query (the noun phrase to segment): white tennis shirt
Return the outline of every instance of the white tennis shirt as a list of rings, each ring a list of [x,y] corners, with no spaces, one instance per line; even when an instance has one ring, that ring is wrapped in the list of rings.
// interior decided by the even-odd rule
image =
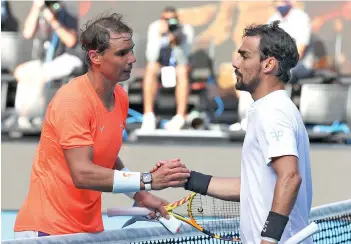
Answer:
[[[250,107],[248,111],[248,125],[242,151],[240,204],[241,210],[241,238],[243,243],[248,244],[256,244],[261,242],[261,232],[270,210],[271,210],[277,176],[270,163],[272,157],[288,155],[294,155],[298,157],[299,171],[302,181],[294,208],[293,208],[281,239],[281,244],[309,224],[308,219],[311,207],[312,197],[312,188],[310,164],[309,151],[309,138],[300,114],[298,110],[289,97],[285,90],[278,90],[254,102]],[[303,243],[312,243],[312,240],[308,240]]]

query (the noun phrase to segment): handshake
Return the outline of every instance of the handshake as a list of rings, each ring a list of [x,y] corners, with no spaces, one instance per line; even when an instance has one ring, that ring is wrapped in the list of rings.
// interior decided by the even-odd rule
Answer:
[[[184,185],[187,181],[190,176],[190,170],[185,167],[185,165],[180,162],[180,159],[175,159],[171,160],[158,161],[154,167],[150,171],[152,177],[151,190],[161,190],[170,187],[184,187]]]

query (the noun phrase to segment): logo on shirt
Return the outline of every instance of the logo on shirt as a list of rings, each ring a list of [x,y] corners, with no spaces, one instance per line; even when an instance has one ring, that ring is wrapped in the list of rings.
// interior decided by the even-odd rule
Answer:
[[[104,126],[98,126],[99,130],[102,132],[104,130]]]
[[[270,133],[271,137],[274,139],[276,139],[276,141],[280,141],[280,138],[284,135],[284,131],[280,130],[278,131],[274,131]]]
[[[124,125],[121,121],[120,126],[120,128],[124,128]]]

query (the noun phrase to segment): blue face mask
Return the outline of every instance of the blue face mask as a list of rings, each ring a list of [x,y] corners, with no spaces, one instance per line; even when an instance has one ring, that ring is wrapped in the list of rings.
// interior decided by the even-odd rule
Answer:
[[[281,6],[277,7],[277,9],[280,13],[282,16],[286,14],[287,14],[291,7],[291,5],[289,4],[288,4]]]

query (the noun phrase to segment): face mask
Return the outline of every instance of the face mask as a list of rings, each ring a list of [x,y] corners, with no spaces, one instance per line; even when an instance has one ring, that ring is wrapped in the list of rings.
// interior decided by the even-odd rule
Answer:
[[[282,16],[286,14],[290,10],[291,6],[292,5],[288,4],[286,5],[277,7],[277,9],[280,13]]]

